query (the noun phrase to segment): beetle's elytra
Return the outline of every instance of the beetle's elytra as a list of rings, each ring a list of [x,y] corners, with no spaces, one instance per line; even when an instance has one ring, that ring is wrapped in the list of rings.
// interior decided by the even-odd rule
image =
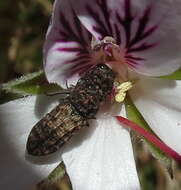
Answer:
[[[27,149],[28,153],[32,155],[39,156],[47,155],[56,151],[59,149],[80,129],[84,127],[89,126],[88,121],[89,119],[93,119],[99,109],[101,102],[105,101],[106,97],[111,94],[115,78],[115,74],[107,65],[103,64],[99,64],[94,66],[79,79],[75,87],[71,90],[69,95],[65,98],[63,102],[56,107],[49,113],[44,116],[32,129],[29,135],[27,143]]]

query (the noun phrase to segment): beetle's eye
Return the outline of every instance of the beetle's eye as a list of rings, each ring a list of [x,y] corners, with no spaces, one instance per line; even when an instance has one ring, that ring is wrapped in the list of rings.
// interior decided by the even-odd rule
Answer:
[[[100,65],[100,68],[103,69],[105,68],[105,65]]]

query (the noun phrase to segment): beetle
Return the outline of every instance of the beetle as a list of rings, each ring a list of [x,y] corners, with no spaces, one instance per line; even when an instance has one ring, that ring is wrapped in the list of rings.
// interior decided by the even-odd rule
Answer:
[[[28,138],[26,147],[28,154],[36,156],[42,156],[50,154],[57,151],[59,149],[74,135],[83,128],[89,126],[89,119],[95,119],[96,114],[99,109],[101,104],[106,100],[107,96],[111,94],[114,85],[114,81],[116,76],[115,72],[105,64],[97,64],[90,68],[85,74],[81,76],[77,83],[70,91],[69,96],[65,97],[63,101],[50,112],[45,115],[32,129],[30,133]]]

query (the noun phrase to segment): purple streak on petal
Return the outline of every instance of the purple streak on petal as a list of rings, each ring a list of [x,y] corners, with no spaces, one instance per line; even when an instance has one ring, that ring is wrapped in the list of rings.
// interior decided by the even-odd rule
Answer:
[[[131,60],[127,60],[127,64],[134,68],[138,67],[140,64],[140,62],[135,61]]]
[[[89,70],[95,65],[91,63],[88,63],[90,64],[86,64],[88,65],[86,66],[79,71],[79,75],[82,75]]]
[[[71,60],[70,62],[66,62],[66,64],[67,64],[71,63],[72,65],[72,67],[70,68],[73,68],[77,67],[78,69],[79,65],[85,66],[90,63],[91,59],[82,59],[75,61],[73,60],[75,59]],[[74,64],[72,64],[72,63],[73,63]]]
[[[134,18],[131,13],[131,4],[130,0],[125,0],[125,17],[123,23],[124,26],[126,31],[126,37],[127,41],[126,48],[128,45],[130,40],[131,34],[131,25]]]
[[[89,65],[89,62],[85,61],[81,61],[77,63],[76,63],[71,66],[71,72],[75,70],[79,71],[80,69],[81,67],[82,69],[83,64],[85,66]]]
[[[103,28],[95,26],[93,26],[93,30],[100,34],[101,36],[102,37],[98,40],[100,40],[104,39],[102,38],[109,35],[105,35],[107,34],[106,31],[103,31]]]
[[[145,43],[143,43],[140,45],[136,47],[128,49],[127,52],[127,53],[138,52],[147,50],[156,46],[158,43],[151,43],[153,44],[149,43],[143,42]]]
[[[76,47],[65,47],[57,48],[56,50],[60,51],[69,52],[77,52],[76,57],[73,59],[65,62],[65,64],[73,64],[73,66],[68,69],[65,73],[67,79],[73,75],[82,71],[84,68],[87,69],[87,63],[89,62],[90,58],[89,49],[91,38],[91,36],[89,32],[88,40],[85,38],[84,33],[82,29],[81,24],[79,20],[76,16],[73,10],[72,9],[73,15],[73,19],[74,27],[73,29],[71,24],[67,21],[65,16],[64,15],[60,13],[60,17],[62,25],[62,26],[59,31],[61,38],[57,40],[60,42],[66,43],[64,42],[76,42],[80,45]]]
[[[58,48],[55,50],[60,51],[71,52],[75,52],[82,51],[82,48],[76,47],[72,47],[70,48]]]
[[[132,55],[126,55],[125,58],[127,58],[129,60],[130,59],[131,60],[144,61],[145,59],[140,57],[136,57]]]
[[[147,32],[146,30],[145,32],[140,40],[144,39],[148,37],[155,32],[155,30],[159,27],[156,25],[152,27],[151,26],[148,30],[147,28]]]
[[[82,75],[86,72],[91,68],[92,68],[92,66],[94,65],[90,64],[86,66],[79,71],[79,75]]]
[[[89,63],[92,55],[90,55],[91,44],[91,40],[92,36],[91,34],[84,26],[79,20],[78,16],[75,13],[69,1],[56,0],[54,7],[53,17],[53,22],[49,28],[44,48],[44,53],[45,59],[44,63],[45,71],[47,78],[50,82],[55,82],[63,86],[65,86],[64,82],[70,78],[71,80],[77,77],[79,72],[87,68],[87,63]],[[76,68],[77,72],[75,77],[69,74],[73,73]],[[74,66],[73,70],[74,71],[70,71],[72,66]],[[67,79],[67,74],[69,76]],[[80,67],[81,64],[81,69]]]
[[[79,51],[79,53],[78,51],[76,55],[78,56],[76,57],[87,56],[87,58],[90,58],[91,57],[89,52],[85,52]]]
[[[122,17],[119,12],[116,12],[117,23],[123,26],[125,32],[126,42],[125,49],[127,49],[127,53],[147,50],[155,46],[155,42],[153,45],[153,43],[143,42],[141,45],[140,42],[147,39],[151,35],[155,32],[158,27],[156,24],[148,27],[148,25],[150,21],[152,6],[150,5],[144,10],[143,11],[143,15],[140,17],[136,31],[135,35],[131,33],[133,25],[133,21],[136,21],[136,16],[133,16],[132,9],[131,0],[124,0],[124,7],[123,12],[124,10],[124,16]],[[117,38],[118,40],[118,36],[121,35],[121,33],[118,35],[119,31],[118,30],[119,27],[116,23],[114,26],[116,33]]]
[[[82,39],[83,33],[81,26],[80,28],[81,23],[80,22],[78,18],[77,20],[77,17],[74,11],[73,10],[74,21],[75,27],[77,30],[77,34],[79,37],[80,39],[81,37],[82,42],[81,43],[85,45],[86,44],[87,44],[85,39],[83,37]]]
[[[87,61],[92,59],[86,55],[84,55],[80,54],[82,55],[77,55],[77,58],[75,58],[69,62],[71,62],[71,63],[80,61],[81,60],[87,60]]]
[[[77,68],[80,64],[84,64],[85,63],[85,65],[82,66],[85,66],[86,64],[87,63],[88,63],[92,60],[90,59],[81,59],[77,61],[74,61],[74,59],[71,60],[64,63],[66,64],[74,65],[76,67],[77,65]],[[72,63],[73,63],[74,64],[72,64]],[[71,68],[72,68],[72,67],[71,66]]]
[[[93,29],[97,32],[101,34],[101,36],[105,36],[110,35],[107,33],[109,33],[105,25],[103,20],[101,20],[100,15],[96,12],[89,6],[87,4],[86,8],[88,12],[94,19],[97,23],[98,26],[93,26]]]
[[[110,21],[110,18],[111,12],[109,9],[108,11],[107,0],[102,1],[98,0],[97,1],[97,3],[102,13],[103,13],[104,19],[106,22],[107,26],[109,30],[109,33],[112,34],[112,32],[113,34],[112,29]]]
[[[62,25],[63,26],[59,29],[59,33],[61,37],[59,40],[63,42],[78,42],[82,48],[83,49],[86,51],[87,51],[87,48],[84,47],[88,47],[91,40],[91,34],[87,32],[89,41],[86,38],[83,34],[83,33],[80,21],[79,20],[76,16],[74,10],[72,10],[73,18],[74,27],[72,27],[68,21],[67,21],[65,17],[61,12],[60,15],[60,21]]]
[[[129,44],[131,39],[131,25],[134,19],[134,18],[131,12],[131,4],[130,0],[125,0],[124,3],[124,14],[125,12],[124,18],[121,17],[117,11],[116,16],[118,20],[118,21],[123,27],[125,31],[126,39],[126,46],[127,48]]]
[[[119,30],[117,24],[114,24],[115,32],[116,36],[116,40],[117,44],[121,44],[121,35]]]
[[[71,67],[73,68],[71,68],[69,73],[67,73],[67,77],[71,76],[77,73],[81,74],[85,72],[89,69],[91,69],[89,68],[93,65],[89,62],[90,63],[86,62],[82,62],[79,66],[75,65]]]
[[[105,37],[106,36],[113,36],[112,25],[111,27],[110,19],[111,11],[108,9],[107,0],[102,1],[98,0],[96,0],[95,6],[96,5],[98,6],[99,10],[98,12],[94,11],[92,7],[87,4],[86,7],[87,11],[95,21],[98,24],[95,26],[93,26],[93,29],[97,32],[101,34],[101,36]]]
[[[145,61],[145,59],[141,57],[137,57],[132,55],[133,54],[127,54],[125,57],[128,65],[129,65],[134,68],[135,68],[141,65],[142,61]]]
[[[146,38],[150,36],[158,27],[157,25],[152,26],[147,29],[147,26],[150,20],[151,8],[151,6],[148,6],[144,12],[143,16],[140,18],[138,28],[136,33],[134,37],[131,41],[128,48],[130,48],[137,43]]]

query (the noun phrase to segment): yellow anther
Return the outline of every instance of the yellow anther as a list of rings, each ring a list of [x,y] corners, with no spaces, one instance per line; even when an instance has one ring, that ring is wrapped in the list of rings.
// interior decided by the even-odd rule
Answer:
[[[120,93],[120,91],[125,92],[132,88],[133,86],[132,82],[130,81],[126,81],[128,82],[124,82],[117,86],[117,88],[119,91]]]
[[[118,91],[115,97],[115,100],[120,103],[123,102],[126,96],[126,92],[132,88],[133,86],[132,82],[130,81],[126,81],[128,82],[124,82],[117,86],[116,88]]]
[[[120,102],[119,103],[123,102],[126,96],[126,93],[118,93],[115,97],[116,102]]]

